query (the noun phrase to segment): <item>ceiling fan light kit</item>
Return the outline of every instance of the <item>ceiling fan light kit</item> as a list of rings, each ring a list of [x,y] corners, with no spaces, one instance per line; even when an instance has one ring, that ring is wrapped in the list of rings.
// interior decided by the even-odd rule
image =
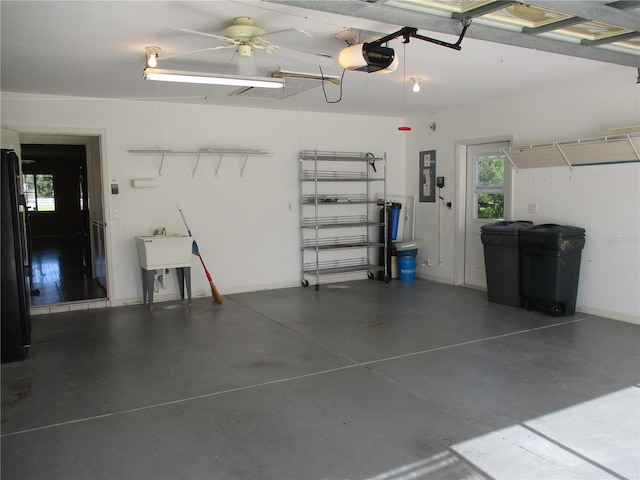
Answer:
[[[252,55],[253,50],[251,46],[249,45],[238,45],[237,47],[237,51],[238,57],[246,58],[247,57],[251,57]]]
[[[261,88],[284,88],[285,82],[283,78],[257,77],[244,77],[229,75],[182,71],[151,68],[145,68],[143,76],[145,80],[184,83],[232,86],[254,87]]]

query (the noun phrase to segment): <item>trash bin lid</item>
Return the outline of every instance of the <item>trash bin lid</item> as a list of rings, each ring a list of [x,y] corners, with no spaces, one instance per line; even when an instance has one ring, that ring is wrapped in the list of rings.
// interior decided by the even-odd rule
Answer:
[[[524,228],[529,228],[533,226],[532,222],[528,221],[501,221],[493,223],[487,224],[481,226],[481,231],[484,233],[496,234],[509,235],[518,235],[520,230]]]
[[[579,227],[553,224],[543,224],[531,227],[522,232],[522,235],[530,236],[543,237],[564,238],[585,236],[585,229]]]
[[[525,256],[527,252],[527,245],[537,244],[548,252],[563,252],[567,254],[574,254],[581,251],[584,247],[585,243],[585,229],[579,227],[558,225],[554,224],[543,224],[521,231],[520,240],[525,245]]]

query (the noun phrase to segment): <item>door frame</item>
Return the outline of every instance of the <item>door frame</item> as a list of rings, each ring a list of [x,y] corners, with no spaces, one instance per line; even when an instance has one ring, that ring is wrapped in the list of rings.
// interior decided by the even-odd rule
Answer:
[[[7,125],[6,128],[17,132],[20,137],[20,143],[45,144],[64,144],[85,145],[86,152],[89,198],[93,196],[92,190],[99,189],[99,195],[95,195],[101,204],[93,205],[90,210],[90,225],[92,220],[98,220],[104,222],[105,228],[104,249],[105,247],[107,305],[110,305],[110,293],[113,289],[111,270],[112,266],[109,229],[106,220],[106,214],[109,210],[109,198],[104,185],[108,185],[105,149],[106,129],[92,129],[57,127],[14,125]],[[94,178],[99,178],[99,185],[91,185]],[[95,253],[92,248],[92,260]],[[93,233],[90,227],[90,238]]]
[[[485,137],[457,140],[455,145],[456,193],[456,198],[454,244],[455,245],[454,260],[454,285],[463,285],[465,276],[465,247],[466,225],[467,155],[467,147],[473,145],[492,143],[507,142],[513,144],[513,135],[499,135],[501,136]],[[505,217],[509,218],[513,209],[513,181],[514,169],[510,168],[510,174],[505,175]]]

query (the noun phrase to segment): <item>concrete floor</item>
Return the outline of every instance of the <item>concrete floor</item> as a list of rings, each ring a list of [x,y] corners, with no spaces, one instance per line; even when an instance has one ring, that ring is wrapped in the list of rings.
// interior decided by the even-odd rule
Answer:
[[[33,316],[32,348],[28,360],[2,365],[2,479],[402,479],[417,478],[462,479],[640,478],[640,387],[640,326],[584,314],[554,318],[542,313],[487,302],[484,292],[419,280],[412,282],[365,280],[324,286],[318,291],[300,287],[227,296],[221,306],[206,298],[195,299],[191,308],[178,302],[156,303],[152,313],[144,305]]]

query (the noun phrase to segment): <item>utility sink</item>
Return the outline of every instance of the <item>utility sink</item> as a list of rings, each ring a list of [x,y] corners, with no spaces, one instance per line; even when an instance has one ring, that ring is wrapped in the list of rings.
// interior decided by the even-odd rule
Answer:
[[[193,240],[191,236],[181,235],[160,235],[158,236],[142,236],[136,237],[136,241],[138,250],[140,265],[143,269],[149,270],[184,267],[190,267],[192,254],[192,244]]]

